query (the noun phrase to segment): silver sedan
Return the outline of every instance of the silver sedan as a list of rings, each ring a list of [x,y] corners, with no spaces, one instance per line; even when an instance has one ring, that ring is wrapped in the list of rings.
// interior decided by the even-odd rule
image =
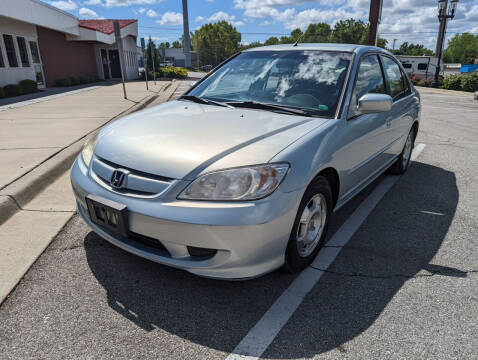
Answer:
[[[237,54],[216,68],[179,99],[125,117],[107,126],[87,142],[72,168],[71,178],[79,213],[91,228],[103,238],[127,251],[159,263],[183,269],[201,276],[232,279],[256,277],[281,267],[293,272],[301,270],[311,262],[324,242],[331,215],[386,170],[399,175],[407,170],[419,125],[420,98],[397,59],[385,50],[373,47],[332,44],[299,44],[256,48]]]

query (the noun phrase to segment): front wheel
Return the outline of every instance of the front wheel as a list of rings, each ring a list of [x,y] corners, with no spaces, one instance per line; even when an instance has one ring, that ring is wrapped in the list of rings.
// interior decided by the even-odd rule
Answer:
[[[296,272],[301,270],[308,266],[313,260],[325,241],[329,220],[333,205],[331,188],[327,180],[323,177],[319,176],[313,182],[306,191],[301,201],[290,236],[285,256],[285,263],[284,268],[290,272]]]
[[[409,166],[411,160],[411,156],[414,146],[415,138],[416,136],[414,127],[412,128],[409,133],[406,140],[403,150],[396,162],[392,166],[390,169],[390,173],[397,175],[401,175],[401,174],[405,173]]]

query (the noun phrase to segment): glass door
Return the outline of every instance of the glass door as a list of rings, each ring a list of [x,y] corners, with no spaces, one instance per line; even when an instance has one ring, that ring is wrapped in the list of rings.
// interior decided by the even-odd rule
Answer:
[[[40,54],[38,49],[38,45],[36,41],[29,41],[30,50],[32,59],[33,67],[36,75],[36,79],[38,86],[38,88],[45,88],[45,83],[42,64]]]

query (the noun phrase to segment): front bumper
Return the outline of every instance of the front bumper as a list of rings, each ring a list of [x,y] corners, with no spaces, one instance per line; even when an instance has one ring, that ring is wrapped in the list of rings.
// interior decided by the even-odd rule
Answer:
[[[172,194],[178,186],[154,198],[142,198],[122,195],[108,190],[92,178],[81,159],[77,158],[71,171],[71,181],[77,201],[78,212],[92,229],[99,235],[113,244],[127,251],[155,262],[182,269],[201,276],[230,279],[255,277],[279,268],[284,262],[284,255],[301,196],[301,191],[286,193],[281,192],[280,188],[270,196],[262,200],[250,202],[207,202],[176,200],[176,195]],[[128,231],[150,238],[159,240],[167,251],[162,251],[134,241],[130,238],[122,238],[93,223],[88,214],[85,198],[90,193],[126,205],[128,210]],[[188,246],[217,250],[211,257],[190,256]]]

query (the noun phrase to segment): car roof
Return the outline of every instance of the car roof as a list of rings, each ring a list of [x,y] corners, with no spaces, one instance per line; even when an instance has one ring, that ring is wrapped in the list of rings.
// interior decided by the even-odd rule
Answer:
[[[245,50],[245,52],[252,51],[283,51],[287,50],[292,51],[315,50],[328,51],[359,52],[361,53],[370,50],[385,52],[383,49],[377,47],[371,46],[353,44],[331,43],[300,43],[296,46],[293,46],[293,44],[286,44],[257,47]]]

